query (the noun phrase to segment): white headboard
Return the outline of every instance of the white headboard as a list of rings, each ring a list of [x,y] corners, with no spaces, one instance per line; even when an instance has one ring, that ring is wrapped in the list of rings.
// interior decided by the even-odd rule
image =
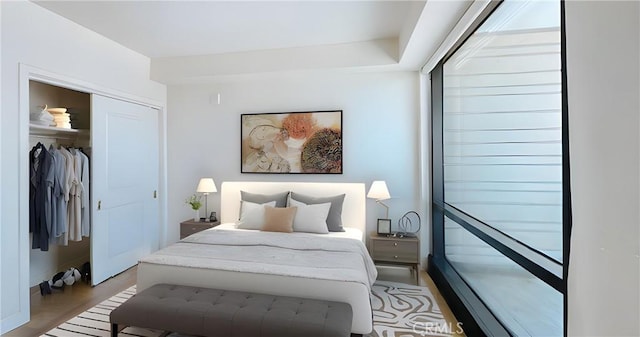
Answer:
[[[222,223],[232,223],[238,220],[240,204],[241,190],[247,192],[265,194],[273,194],[286,191],[291,191],[302,194],[319,197],[327,197],[342,194],[346,194],[343,206],[342,218],[344,227],[355,227],[366,233],[365,222],[366,212],[365,185],[362,183],[311,183],[307,182],[303,183],[299,182],[223,182],[221,188],[221,212],[220,217]]]

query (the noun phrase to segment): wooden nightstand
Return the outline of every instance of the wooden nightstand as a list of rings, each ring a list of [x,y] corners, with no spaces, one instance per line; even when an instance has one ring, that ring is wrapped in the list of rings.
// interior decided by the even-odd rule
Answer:
[[[405,238],[381,236],[374,234],[370,235],[370,243],[369,248],[371,256],[375,263],[382,265],[386,264],[391,265],[398,265],[411,267],[412,272],[415,272],[416,278],[416,285],[419,285],[419,239],[414,237],[412,238],[403,237]]]
[[[196,222],[191,219],[184,221],[180,223],[180,240],[190,235],[201,231],[207,229],[214,227],[221,223],[219,221],[213,222]]]

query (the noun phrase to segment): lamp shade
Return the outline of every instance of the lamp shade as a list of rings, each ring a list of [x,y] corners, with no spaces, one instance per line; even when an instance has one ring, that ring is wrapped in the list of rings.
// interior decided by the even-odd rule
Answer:
[[[217,192],[217,188],[216,187],[213,179],[211,178],[202,178],[200,180],[196,190],[196,192],[203,193],[212,193]]]
[[[390,199],[390,195],[385,181],[374,181],[371,186],[369,191],[367,195],[368,198],[370,198],[378,200],[383,200]]]

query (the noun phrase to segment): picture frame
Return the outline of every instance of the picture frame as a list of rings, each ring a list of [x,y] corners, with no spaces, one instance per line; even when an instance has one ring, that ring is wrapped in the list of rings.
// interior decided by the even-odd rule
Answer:
[[[331,110],[329,111],[314,111],[257,113],[241,114],[241,173],[284,174],[343,174],[342,143],[342,110]]]
[[[387,235],[391,234],[391,219],[378,219],[377,222],[377,233],[380,235]]]

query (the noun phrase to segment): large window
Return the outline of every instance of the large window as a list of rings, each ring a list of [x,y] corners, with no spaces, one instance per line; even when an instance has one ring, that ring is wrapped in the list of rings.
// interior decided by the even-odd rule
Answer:
[[[433,213],[434,235],[433,265],[443,281],[456,283],[445,276],[445,263],[464,284],[451,286],[452,292],[463,298],[459,287],[467,287],[483,308],[466,308],[469,316],[478,321],[495,319],[513,336],[562,336],[564,332],[564,295],[566,291],[564,272],[565,232],[570,224],[566,173],[567,159],[563,101],[561,22],[561,1],[507,0],[499,4],[440,64],[432,73],[434,173]],[[490,330],[486,323],[478,323],[479,330]],[[461,300],[469,307],[470,300]],[[477,314],[485,309],[489,314]]]

